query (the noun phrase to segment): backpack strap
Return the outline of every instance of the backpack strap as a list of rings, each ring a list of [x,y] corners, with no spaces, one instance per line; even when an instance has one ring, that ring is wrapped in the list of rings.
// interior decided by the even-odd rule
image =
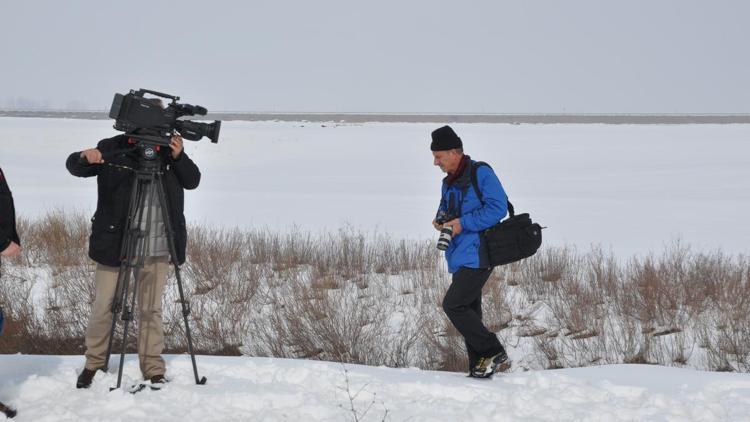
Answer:
[[[476,161],[472,167],[471,174],[471,183],[474,189],[476,195],[482,204],[484,204],[483,198],[483,194],[479,188],[478,183],[477,172],[479,167],[486,166],[492,169],[492,168],[488,163],[480,161]],[[509,216],[512,217],[515,215],[514,208],[511,202],[508,199],[507,205]]]

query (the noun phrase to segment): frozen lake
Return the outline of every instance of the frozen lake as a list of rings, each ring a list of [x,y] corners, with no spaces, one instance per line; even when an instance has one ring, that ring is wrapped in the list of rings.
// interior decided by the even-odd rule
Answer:
[[[750,124],[631,125],[571,124],[520,125],[477,123],[451,125],[463,140],[466,154],[493,165],[518,212],[528,212],[547,229],[544,233],[547,245],[573,245],[585,249],[595,243],[611,249],[620,257],[661,251],[665,244],[679,238],[699,250],[721,249],[729,253],[748,253],[750,196]],[[220,143],[186,141],[186,150],[204,174],[200,188],[186,194],[186,216],[191,223],[219,226],[262,227],[285,230],[295,226],[307,231],[334,230],[344,227],[389,233],[398,238],[433,238],[436,234],[430,224],[438,203],[441,173],[433,164],[429,147],[430,133],[439,123],[370,123],[356,124],[228,121],[223,124]],[[13,190],[18,214],[27,217],[37,216],[52,208],[77,209],[93,214],[96,198],[95,181],[69,176],[63,163],[69,153],[94,146],[98,140],[120,133],[110,128],[113,121],[0,117],[0,163]]]

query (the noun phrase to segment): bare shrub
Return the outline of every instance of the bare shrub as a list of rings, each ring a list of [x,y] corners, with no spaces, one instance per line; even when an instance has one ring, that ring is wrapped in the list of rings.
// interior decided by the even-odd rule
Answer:
[[[707,355],[707,365],[714,370],[750,371],[750,269],[747,258],[741,257],[734,262],[726,263],[723,267],[721,282],[716,285],[709,309],[701,315],[702,323],[698,328],[701,347],[705,348]],[[718,260],[718,256],[714,255],[714,264]]]
[[[0,269],[0,305],[4,310],[6,319],[5,324],[4,335],[0,337],[0,353],[15,353],[19,351],[28,351],[28,353],[43,353],[47,343],[44,339],[45,324],[42,316],[37,313],[32,294],[36,281],[27,268],[11,266],[7,260]]]
[[[32,222],[20,219],[24,223],[20,229],[24,249],[29,249],[31,263],[41,262],[52,267],[52,271],[61,271],[69,267],[78,266],[87,262],[87,245],[90,228],[89,218],[79,211],[67,211],[56,209],[48,212],[43,216]]]
[[[16,349],[30,353],[50,353],[63,354],[80,352],[89,307],[93,297],[91,276],[87,261],[88,219],[80,212],[66,212],[62,210],[53,210],[34,221],[18,218],[18,228],[24,252],[22,259],[6,263],[7,271],[1,282],[7,285],[1,290],[10,292],[9,303],[10,314],[15,318],[12,331],[23,337]],[[35,285],[42,285],[41,293],[33,294]]]
[[[428,368],[455,372],[468,370],[469,366],[468,358],[466,352],[464,339],[446,317],[443,317],[429,322],[425,327],[425,334],[429,344],[428,353],[435,365]]]
[[[76,338],[80,339],[84,338],[89,313],[94,300],[94,267],[85,264],[58,270],[57,274],[51,277],[52,281],[48,286],[44,296],[45,320],[48,325],[54,328],[54,336],[61,338]]]
[[[346,409],[351,415],[353,421],[358,422],[362,421],[376,403],[377,393],[370,393],[366,391],[368,384],[364,384],[361,388],[354,392],[349,377],[349,372],[345,365],[341,364],[345,382],[344,386],[338,388],[345,392],[348,400],[348,410],[343,405],[339,405],[342,409]],[[385,403],[381,401],[384,411],[381,421],[385,421],[387,419],[389,411],[385,406]],[[364,401],[366,406],[363,410],[358,404]],[[366,397],[359,398],[361,395],[363,396],[372,395],[368,401]]]
[[[186,300],[190,302],[191,316],[194,326],[194,344],[197,350],[207,353],[215,353],[219,351],[232,354],[238,354],[245,335],[250,329],[250,316],[253,311],[252,303],[260,288],[265,269],[257,263],[257,249],[248,248],[248,237],[238,230],[207,229],[198,227],[190,230],[187,262],[182,268],[183,284]],[[165,332],[169,335],[167,346],[177,350],[184,350],[186,344],[181,303],[175,277],[172,273],[168,280],[164,301],[170,306],[165,307]]]
[[[508,328],[513,318],[510,305],[506,299],[510,296],[508,291],[509,287],[501,277],[503,273],[501,271],[495,270],[488,280],[484,287],[483,304],[483,321],[486,327],[492,332],[498,332]]]
[[[563,357],[561,352],[558,348],[559,341],[558,343],[556,336],[541,335],[533,337],[533,346],[536,352],[533,357],[537,367],[548,369],[557,369],[565,367],[562,362]]]
[[[443,313],[441,303],[451,279],[433,241],[396,240],[384,233],[366,234],[349,228],[315,235],[295,228],[289,232],[190,227],[187,263],[180,268],[191,311],[189,319],[196,349],[201,353],[258,355],[462,371],[468,366],[464,341]],[[747,258],[720,253],[695,253],[677,241],[659,255],[635,257],[623,264],[597,246],[582,254],[570,247],[546,247],[529,259],[496,268],[484,288],[483,307],[484,322],[510,350],[525,351],[516,364],[518,369],[570,367],[611,363],[653,363],[730,371],[750,372],[750,271]],[[0,353],[82,353],[84,331],[93,296],[93,266],[87,257],[88,219],[81,214],[55,210],[34,220],[18,219],[25,250],[21,259],[3,261],[0,300],[8,315],[7,334],[0,339]],[[181,352],[186,348],[182,311],[174,275],[170,275],[164,300],[165,338],[167,350]]]
[[[377,298],[370,296],[358,296],[354,286],[339,290],[325,290],[315,289],[298,279],[290,281],[288,288],[273,293],[273,314],[270,321],[276,335],[274,350],[283,352],[281,356],[311,358],[349,363],[361,363],[372,364],[378,362],[388,309],[379,304]]]

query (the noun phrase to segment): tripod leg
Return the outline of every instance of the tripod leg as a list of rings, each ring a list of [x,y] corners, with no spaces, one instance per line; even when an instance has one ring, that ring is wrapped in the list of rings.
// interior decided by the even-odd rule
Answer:
[[[112,318],[105,361],[103,370],[107,373],[111,355],[116,324],[117,319],[125,304],[124,302],[121,289],[128,290],[129,278],[129,270],[127,266],[121,265],[120,270],[118,274],[116,287],[112,305]]]
[[[185,325],[186,335],[190,355],[196,384],[203,385],[207,381],[206,377],[199,378],[194,350],[193,347],[191,333],[188,318],[189,313],[190,315],[190,309],[189,302],[185,301],[180,273],[180,269],[176,262],[172,262],[174,263],[175,272],[182,309],[183,320]]]
[[[124,321],[122,345],[120,357],[120,364],[118,370],[118,376],[116,388],[120,388],[121,384],[125,354],[127,346],[127,338],[130,322],[133,318],[132,314],[133,306],[134,305],[137,293],[138,281],[137,274],[138,272],[136,267],[135,283],[133,283],[132,296],[129,304],[126,303],[122,313],[122,320]],[[127,291],[123,294],[127,295]]]
[[[173,227],[167,205],[166,196],[162,181],[160,178],[156,185],[163,215],[171,261],[174,267],[176,277],[182,312],[189,352],[191,357],[192,365],[196,384],[201,385],[205,384],[207,380],[206,377],[199,377],[197,367],[188,318],[190,311],[189,303],[185,298],[180,271],[177,258]]]
[[[130,204],[131,213],[128,220],[129,229],[126,233],[127,239],[127,254],[120,270],[125,269],[124,282],[120,293],[121,299],[122,314],[121,318],[124,322],[123,333],[117,383],[115,389],[120,388],[121,384],[130,321],[133,317],[133,310],[136,299],[140,270],[144,265],[146,250],[146,238],[150,229],[150,223],[151,209],[145,210],[146,196],[151,200],[147,203],[153,204],[154,189],[150,188],[154,181],[154,175],[150,173],[137,172],[136,179],[133,196],[136,202]],[[130,284],[127,282],[132,271],[133,283],[132,292],[129,305],[127,302]],[[114,329],[109,335],[114,336]],[[144,212],[146,215],[144,221]]]
[[[137,221],[134,228],[133,221],[138,218],[138,211],[141,207],[143,194],[141,179],[137,176],[134,178],[128,210],[128,214],[125,221],[124,234],[121,250],[121,256],[125,258],[121,263],[112,304],[112,320],[104,367],[105,372],[108,370],[109,362],[111,356],[116,325],[118,316],[126,304],[126,296],[122,295],[123,290],[127,292],[129,284],[131,272],[131,264],[136,251],[140,221]]]

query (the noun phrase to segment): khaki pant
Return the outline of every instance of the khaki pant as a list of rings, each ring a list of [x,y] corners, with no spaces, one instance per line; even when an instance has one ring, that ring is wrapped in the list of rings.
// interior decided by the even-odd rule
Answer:
[[[141,372],[145,378],[164,374],[166,370],[164,361],[160,355],[164,348],[162,314],[162,297],[164,290],[169,266],[168,257],[146,257],[144,268],[139,270],[137,285],[137,314],[139,319],[138,352]],[[98,264],[95,276],[95,298],[86,333],[86,369],[94,370],[104,366],[112,319],[112,305],[114,298],[119,268]],[[127,301],[132,297],[132,289],[135,285],[132,276]],[[115,341],[113,348],[118,347]],[[112,354],[117,354],[113,349]]]

